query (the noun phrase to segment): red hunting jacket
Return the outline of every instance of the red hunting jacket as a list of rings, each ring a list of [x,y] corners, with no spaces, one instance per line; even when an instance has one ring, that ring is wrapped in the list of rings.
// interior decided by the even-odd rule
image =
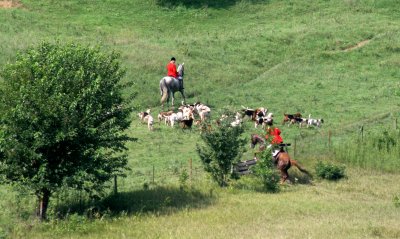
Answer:
[[[176,65],[172,62],[168,63],[167,67],[167,71],[168,71],[167,75],[175,78],[178,78],[178,73],[176,69]]]
[[[267,130],[267,133],[265,137],[267,139],[268,139],[270,135],[271,136],[273,137],[271,141],[271,144],[281,144],[283,141],[282,137],[280,136],[281,132],[279,129],[280,128],[274,128],[273,130],[269,130],[269,133]]]

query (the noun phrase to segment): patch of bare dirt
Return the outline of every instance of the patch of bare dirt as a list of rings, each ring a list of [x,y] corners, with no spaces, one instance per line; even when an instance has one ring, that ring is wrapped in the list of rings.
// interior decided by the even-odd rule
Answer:
[[[347,48],[342,51],[346,52],[349,51],[354,50],[363,46],[370,42],[370,39],[368,39],[363,41],[362,41],[353,46]]]
[[[20,7],[22,6],[20,2],[15,0],[0,0],[0,8],[13,8]]]

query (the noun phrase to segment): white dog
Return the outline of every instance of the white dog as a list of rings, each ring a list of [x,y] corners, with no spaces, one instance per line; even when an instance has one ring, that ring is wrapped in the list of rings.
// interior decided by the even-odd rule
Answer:
[[[167,120],[166,120],[170,115],[174,113],[173,111],[169,111],[165,112],[160,112],[158,115],[159,124],[163,119],[166,124]]]
[[[318,119],[311,119],[311,115],[309,115],[309,117],[307,121],[307,127],[313,126],[320,127],[323,125],[321,124],[325,122],[324,121],[322,118]]]
[[[175,123],[178,123],[184,119],[183,114],[182,112],[177,112],[179,113],[174,113],[167,117],[166,120],[166,124],[168,124],[172,127],[174,127]]]
[[[240,113],[238,111],[235,116],[235,121],[231,122],[231,126],[234,127],[241,125],[242,121],[242,118]]]
[[[150,130],[153,130],[153,126],[154,120],[153,118],[150,114],[150,109],[148,109],[148,110],[144,112],[140,112],[138,115],[141,121],[146,122],[148,126],[149,131]]]
[[[211,113],[211,109],[207,106],[203,104],[198,102],[194,106],[196,113],[200,116],[200,120],[203,121],[204,121],[208,118],[209,118]]]
[[[153,130],[153,126],[154,120],[152,116],[150,115],[148,115],[144,117],[144,120],[147,121],[148,128],[151,132]]]
[[[262,119],[262,128],[265,129],[267,125],[268,126],[272,126],[273,124],[273,117],[274,117],[273,113],[269,112],[267,116],[262,117],[263,121]]]

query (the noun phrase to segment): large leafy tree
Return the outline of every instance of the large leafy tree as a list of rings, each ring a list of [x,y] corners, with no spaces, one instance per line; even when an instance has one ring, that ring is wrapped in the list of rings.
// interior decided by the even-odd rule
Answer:
[[[124,132],[129,126],[129,109],[124,102],[121,80],[125,72],[121,67],[118,53],[104,53],[100,49],[74,44],[44,43],[19,54],[14,64],[8,64],[2,72],[2,79],[0,91],[0,171],[4,182],[21,185],[30,189],[38,197],[37,214],[41,219],[45,219],[49,201],[52,194],[62,186],[72,187],[89,191],[100,190],[113,175],[120,174],[126,169],[125,143],[130,140]]]

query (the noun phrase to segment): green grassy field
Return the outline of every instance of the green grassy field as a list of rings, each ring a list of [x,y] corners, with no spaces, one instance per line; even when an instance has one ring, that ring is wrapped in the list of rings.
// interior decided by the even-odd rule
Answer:
[[[395,135],[400,111],[400,2],[395,0],[327,0],[307,1],[249,0],[193,1],[151,0],[147,1],[131,0],[84,1],[24,0],[18,8],[0,9],[0,68],[14,60],[17,52],[42,41],[77,42],[90,45],[101,45],[105,50],[121,52],[122,63],[127,71],[125,80],[134,83],[126,92],[138,94],[133,102],[135,109],[129,134],[139,140],[128,145],[130,170],[126,178],[118,178],[120,197],[116,198],[106,195],[102,205],[110,206],[93,219],[75,212],[91,210],[77,192],[60,192],[51,202],[51,222],[40,224],[32,220],[34,198],[27,195],[20,195],[10,186],[0,186],[0,207],[4,213],[0,214],[0,237],[21,238],[219,238],[223,237],[250,238],[399,238],[400,207],[396,207],[396,196],[400,196],[399,180],[400,152],[398,144],[395,151],[378,153],[373,144],[384,128]],[[160,110],[159,80],[165,75],[165,66],[171,56],[176,56],[178,63],[185,62],[185,87],[189,103],[204,102],[212,108],[212,116],[215,120],[225,110],[237,111],[243,107],[265,107],[274,113],[278,126],[285,113],[301,112],[305,115],[326,120],[321,130],[282,126],[282,135],[286,142],[296,142],[296,148],[290,148],[290,153],[311,171],[318,160],[326,160],[346,165],[347,179],[335,183],[315,179],[312,184],[304,183],[283,186],[281,192],[274,194],[261,193],[249,187],[216,188],[204,172],[194,148],[200,139],[198,129],[184,131],[156,124],[153,132],[148,131],[146,125],[140,123],[135,113],[151,107],[154,117]],[[184,190],[179,190],[179,177],[183,170],[189,170],[189,160],[193,161],[191,182],[192,186]],[[71,209],[65,219],[56,219],[55,208]],[[246,122],[246,138],[252,133],[263,133],[262,129],[254,129],[250,122]],[[365,144],[361,155],[356,155],[359,144]],[[250,179],[244,178],[238,184],[251,185]],[[252,156],[253,151],[249,149],[244,155],[245,160]],[[292,168],[291,173],[301,179],[302,175]],[[359,142],[361,125],[363,129],[363,142]],[[381,157],[385,159],[376,164],[375,159]],[[176,103],[181,101],[180,95],[176,94]],[[148,184],[149,190],[142,189]]]

